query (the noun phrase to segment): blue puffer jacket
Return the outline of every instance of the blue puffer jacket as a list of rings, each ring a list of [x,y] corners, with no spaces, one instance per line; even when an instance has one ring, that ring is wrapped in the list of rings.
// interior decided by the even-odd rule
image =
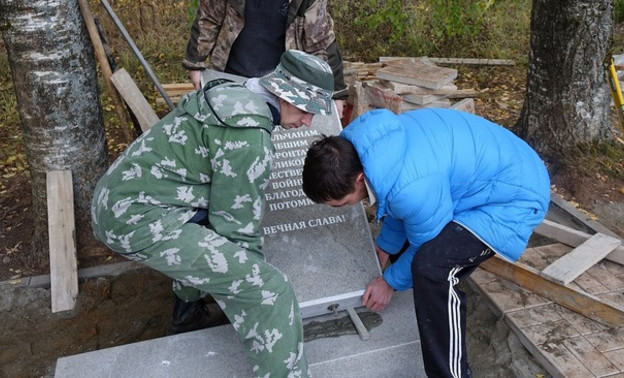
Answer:
[[[449,109],[425,109],[403,113],[398,116],[387,110],[374,110],[361,116],[344,129],[341,135],[353,143],[364,167],[364,173],[377,197],[377,219],[385,217],[376,244],[384,251],[393,254],[398,252],[407,238],[411,245],[384,273],[385,281],[396,290],[404,290],[412,287],[411,264],[414,255],[422,244],[436,237],[446,224],[453,221],[463,225],[493,250],[510,260],[516,261],[525,249],[533,230],[544,219],[550,201],[550,182],[545,166],[536,153],[522,140],[506,129],[475,115]]]

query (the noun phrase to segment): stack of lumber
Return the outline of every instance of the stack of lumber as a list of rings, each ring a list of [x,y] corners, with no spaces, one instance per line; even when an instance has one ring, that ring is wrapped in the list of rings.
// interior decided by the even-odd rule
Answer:
[[[194,87],[192,83],[188,82],[189,83],[172,83],[162,84],[162,88],[164,89],[171,101],[175,104],[177,104],[183,96],[191,92],[195,91]],[[157,87],[153,90],[155,90],[157,95],[156,100],[156,104],[161,106],[167,104],[162,97],[159,97]]]
[[[457,70],[452,68],[438,66],[430,59],[426,57],[416,58],[382,58],[379,63],[366,64],[359,62],[354,63],[346,62],[345,67],[346,81],[350,89],[350,101],[354,107],[353,118],[372,108],[386,108],[398,114],[404,111],[433,107],[444,108],[455,108],[469,112],[475,113],[473,96],[478,93],[472,89],[464,90],[458,89],[454,82],[457,76]]]
[[[369,110],[376,108],[386,108],[398,114],[405,111],[431,107],[446,108],[453,108],[469,112],[475,113],[474,97],[479,93],[472,89],[458,89],[454,82],[457,76],[456,69],[436,65],[436,59],[425,57],[401,58],[382,57],[379,62],[372,63],[354,62],[344,61],[344,71],[345,81],[349,88],[349,102],[354,106],[349,120],[351,120]],[[164,84],[163,87],[172,101],[176,104],[182,96],[194,90],[190,83],[176,83],[172,84]],[[165,103],[161,99],[157,99],[157,103]]]

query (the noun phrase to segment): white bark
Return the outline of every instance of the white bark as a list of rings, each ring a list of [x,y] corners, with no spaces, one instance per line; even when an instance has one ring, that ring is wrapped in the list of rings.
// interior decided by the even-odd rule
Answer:
[[[46,171],[58,169],[70,169],[73,175],[78,248],[94,244],[90,224],[90,206],[91,194],[98,179],[107,165],[106,144],[98,92],[93,50],[76,0],[43,1],[39,0],[0,0],[0,27],[7,51],[21,119],[26,151],[32,179],[33,202],[31,208],[35,230],[33,249],[35,254],[47,253],[47,220],[45,184]]]

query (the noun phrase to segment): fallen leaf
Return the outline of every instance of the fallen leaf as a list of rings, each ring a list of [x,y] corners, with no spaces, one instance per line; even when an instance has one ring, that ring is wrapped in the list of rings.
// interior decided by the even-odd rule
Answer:
[[[506,110],[508,109],[508,105],[504,103],[497,100],[495,101],[496,103],[501,109]]]
[[[13,253],[18,252],[22,243],[22,241],[20,241],[14,246],[10,248],[5,248],[6,255],[9,255]]]

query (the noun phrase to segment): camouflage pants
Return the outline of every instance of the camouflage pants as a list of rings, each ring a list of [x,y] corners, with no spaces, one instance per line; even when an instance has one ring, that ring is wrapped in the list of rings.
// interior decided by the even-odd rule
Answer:
[[[153,246],[127,257],[141,262],[175,280],[176,293],[182,300],[198,300],[201,293],[210,293],[221,307],[245,345],[256,376],[263,377],[308,377],[307,363],[303,350],[303,330],[299,307],[292,286],[285,275],[265,260],[263,255],[249,251],[233,243],[208,228],[192,223],[187,223]]]

